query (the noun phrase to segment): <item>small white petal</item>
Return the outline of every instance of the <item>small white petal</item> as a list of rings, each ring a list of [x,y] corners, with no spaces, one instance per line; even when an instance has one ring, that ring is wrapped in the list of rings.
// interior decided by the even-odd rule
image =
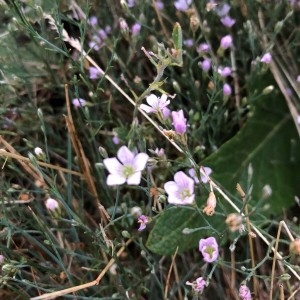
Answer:
[[[147,102],[152,108],[154,104],[155,105],[156,102],[157,104],[158,99],[156,95],[152,94],[150,94],[146,99]]]
[[[128,147],[124,146],[122,146],[118,151],[117,156],[120,161],[124,164],[131,164],[134,158],[134,153],[129,150]]]
[[[132,165],[135,171],[141,171],[145,168],[147,161],[149,157],[146,153],[141,153],[137,154],[132,163]]]
[[[135,173],[128,177],[127,181],[128,185],[139,185],[141,180],[141,172],[135,172]]]
[[[175,194],[178,190],[178,185],[173,181],[168,181],[170,182],[166,182],[164,185],[164,189],[168,195]]]
[[[115,175],[109,174],[111,175],[108,175],[106,183],[110,186],[115,185],[120,185],[125,183],[127,179],[122,176],[114,174]]]
[[[120,174],[122,167],[122,166],[118,160],[116,159],[118,158],[107,158],[103,160],[103,163],[107,170],[112,174]]]
[[[141,109],[148,113],[153,113],[154,111],[155,110],[151,107],[147,105],[143,104],[140,105],[140,109]]]

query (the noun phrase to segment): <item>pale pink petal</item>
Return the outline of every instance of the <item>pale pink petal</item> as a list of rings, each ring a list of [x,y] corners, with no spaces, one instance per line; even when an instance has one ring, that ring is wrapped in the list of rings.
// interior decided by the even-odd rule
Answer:
[[[178,204],[176,205],[184,204],[182,200],[175,196],[177,195],[174,194],[169,194],[168,197],[168,203],[173,204]]]
[[[151,95],[147,96],[146,100],[149,105],[153,107],[157,102],[158,100],[157,96],[153,94],[149,94]]]
[[[107,185],[111,186],[114,185],[120,185],[125,183],[127,179],[122,176],[117,174],[109,174],[107,178],[107,182],[106,180]]]
[[[180,171],[174,175],[174,179],[178,186],[187,188],[188,187],[189,189],[193,188],[194,182],[191,178],[187,176],[184,172]]]
[[[120,161],[124,164],[131,164],[134,158],[134,153],[129,150],[128,147],[124,146],[122,146],[118,151],[117,156]]]
[[[140,153],[138,154],[137,154],[132,163],[132,165],[135,171],[142,171],[145,167],[149,157],[146,153]]]
[[[151,107],[147,105],[143,104],[140,105],[140,109],[141,109],[148,113],[153,113],[154,111],[155,110]]]
[[[103,160],[103,163],[106,168],[109,172],[109,173],[114,174],[120,174],[123,166],[120,163],[117,159],[118,158],[107,158]]]
[[[168,181],[170,182],[166,182],[164,185],[164,189],[169,195],[174,194],[178,191],[178,185],[173,181]]]
[[[128,185],[139,185],[141,180],[141,172],[139,171],[140,172],[135,172],[135,173],[128,177],[127,182]]]

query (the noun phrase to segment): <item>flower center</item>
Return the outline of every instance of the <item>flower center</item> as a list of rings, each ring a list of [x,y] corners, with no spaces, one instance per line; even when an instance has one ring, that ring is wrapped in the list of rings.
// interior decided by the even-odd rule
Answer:
[[[190,197],[191,195],[189,189],[182,189],[179,194],[180,195],[180,199],[184,199]]]
[[[134,169],[133,166],[129,165],[124,165],[122,169],[122,175],[126,178],[127,178],[133,174],[134,173]]]
[[[213,256],[214,251],[215,253],[215,248],[212,246],[208,246],[205,248],[205,252],[210,256],[211,259]]]

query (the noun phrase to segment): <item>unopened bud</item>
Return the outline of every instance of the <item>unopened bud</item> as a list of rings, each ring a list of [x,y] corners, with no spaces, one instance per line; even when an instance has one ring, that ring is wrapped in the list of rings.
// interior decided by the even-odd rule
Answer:
[[[124,230],[123,232],[122,230],[122,236],[126,238],[130,238],[131,237],[129,233],[129,232]]]
[[[209,196],[207,200],[206,206],[203,210],[203,211],[206,215],[211,216],[214,214],[216,205],[216,197],[213,191],[212,190],[209,194]]]
[[[264,199],[264,200],[268,198],[272,195],[272,190],[271,186],[267,184],[267,185],[264,186],[262,190],[262,199]]]
[[[241,198],[244,199],[245,197],[246,196],[244,191],[240,185],[241,184],[237,184],[236,186],[236,190],[237,190]]]
[[[98,151],[99,149],[99,152],[102,157],[103,158],[107,158],[108,156],[106,149],[100,146],[99,145]]]
[[[129,28],[127,22],[124,20],[126,19],[120,18],[119,23],[122,35],[125,37],[128,37],[129,35]]]
[[[291,277],[291,275],[286,273],[285,273],[281,275],[280,274],[280,279],[283,281],[289,281]]]
[[[298,255],[300,255],[300,239],[298,239],[300,238],[296,239],[290,243],[290,253]]]
[[[198,17],[196,15],[192,15],[190,18],[190,27],[193,33],[195,33],[199,27],[200,23]]]
[[[274,90],[274,86],[273,85],[269,85],[271,86],[268,86],[265,88],[264,89],[262,92],[263,95],[267,95],[273,91]]]
[[[243,220],[241,215],[237,213],[232,213],[228,215],[225,222],[229,228],[229,229],[231,232],[240,231],[242,224],[242,220]]]

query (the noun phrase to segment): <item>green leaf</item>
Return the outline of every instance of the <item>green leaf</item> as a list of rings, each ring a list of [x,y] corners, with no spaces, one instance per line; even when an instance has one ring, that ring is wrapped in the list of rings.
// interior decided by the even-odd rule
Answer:
[[[178,246],[178,252],[180,253],[188,249],[197,247],[200,238],[206,235],[212,235],[213,233],[212,228],[215,228],[216,224],[212,224],[204,220],[202,213],[199,212],[190,207],[180,207],[173,206],[162,212],[155,224],[149,236],[146,244],[149,249],[154,252],[161,255],[169,255],[174,253]],[[182,230],[186,228],[192,229],[198,228],[198,230],[188,234],[184,234]],[[209,221],[216,223],[217,216],[209,217]]]
[[[174,46],[176,50],[182,50],[182,31],[181,27],[179,23],[176,23],[173,29],[172,35]]]
[[[175,49],[173,49],[172,54],[172,56],[173,60],[171,65],[182,66],[183,62],[182,55],[182,43],[183,45],[182,38],[182,31],[181,27],[179,23],[176,23],[173,29],[172,36],[173,42]]]
[[[217,151],[202,162],[202,165],[211,167],[214,171],[213,178],[219,182],[226,190],[235,194],[235,187],[238,182],[246,191],[249,187],[249,181],[253,188],[249,205],[254,207],[259,200],[264,204],[268,204],[268,208],[262,212],[267,216],[275,212],[279,212],[284,208],[291,206],[294,202],[295,195],[299,194],[300,189],[299,180],[300,158],[299,154],[300,150],[299,137],[284,100],[280,97],[272,97],[268,96],[261,99],[254,104],[253,111],[253,115],[247,122],[244,128],[233,138],[227,142]],[[263,201],[262,195],[263,187],[267,185],[271,186],[272,192],[271,196]],[[253,174],[251,180],[249,180],[248,168],[251,163]]]
[[[236,136],[227,142],[217,151],[203,161],[202,165],[211,167],[213,171],[213,179],[218,181],[223,186],[225,190],[237,195],[235,188],[239,182],[246,191],[248,184],[248,167],[251,163],[253,170],[253,175],[250,182],[253,186],[249,207],[255,207],[260,200],[263,208],[251,215],[252,220],[257,219],[259,213],[262,213],[263,217],[267,217],[285,207],[289,207],[294,201],[294,196],[299,194],[299,179],[300,159],[299,155],[300,151],[299,138],[286,106],[284,99],[280,98],[263,97],[252,106],[252,114],[245,126]],[[197,246],[199,239],[213,234],[213,230],[220,231],[225,229],[225,219],[216,214],[211,217],[206,217],[201,213],[186,207],[173,207],[168,209],[160,215],[149,236],[147,243],[148,248],[153,252],[163,255],[173,254],[178,246],[180,252]],[[218,202],[216,211],[222,211],[220,201],[225,208],[225,213],[234,212],[217,193]],[[262,188],[267,184],[272,188],[272,196],[262,201]],[[185,228],[200,228],[205,229],[186,235],[181,232]],[[269,204],[268,208],[264,208],[264,204]],[[211,229],[207,229],[208,222]]]

